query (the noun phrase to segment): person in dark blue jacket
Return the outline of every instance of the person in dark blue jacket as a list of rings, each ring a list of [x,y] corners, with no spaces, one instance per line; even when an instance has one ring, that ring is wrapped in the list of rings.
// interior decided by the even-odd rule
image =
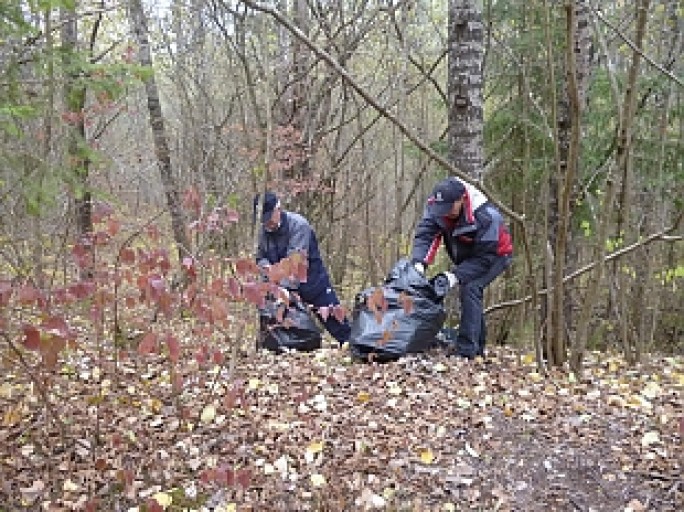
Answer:
[[[266,192],[263,197],[261,222],[262,226],[259,235],[256,262],[261,268],[266,268],[297,252],[304,255],[308,261],[306,281],[294,282],[290,279],[279,283],[286,291],[286,296],[291,292],[296,292],[304,302],[314,307],[316,312],[321,307],[338,306],[340,302],[331,283],[329,275],[321,257],[316,236],[309,222],[302,215],[282,209],[277,196],[272,192]],[[341,322],[331,313],[324,319],[318,315],[326,329],[341,345],[349,340],[351,328],[346,318]],[[259,196],[255,200],[255,215]]]
[[[451,271],[443,273],[451,288],[460,284],[460,295],[461,315],[457,339],[453,350],[457,355],[470,359],[479,356],[483,357],[486,339],[486,327],[483,309],[484,289],[511,264],[513,248],[510,234],[499,211],[479,189],[454,177],[449,177],[437,183],[428,199],[424,215],[417,226],[412,249],[412,260],[417,270],[424,273],[427,266],[432,263],[439,246],[443,243],[454,266]]]

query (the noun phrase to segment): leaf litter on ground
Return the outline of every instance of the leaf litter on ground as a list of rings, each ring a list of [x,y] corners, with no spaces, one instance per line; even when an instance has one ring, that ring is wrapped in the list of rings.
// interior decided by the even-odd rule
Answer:
[[[7,372],[0,390],[2,483],[0,501],[13,508],[56,510],[149,510],[151,502],[163,510],[518,510],[678,510],[683,506],[682,458],[684,365],[682,358],[649,356],[648,362],[630,369],[620,357],[592,354],[581,377],[555,369],[546,376],[536,372],[533,357],[495,348],[488,363],[461,361],[436,352],[384,364],[352,363],[347,351],[326,348],[310,354],[257,352],[239,357],[233,369],[195,358],[130,355],[116,373],[110,360],[95,366],[96,354],[81,347],[62,362],[61,370],[49,375],[50,408],[59,420],[43,405],[35,385],[18,371]],[[184,379],[180,391],[172,385],[175,377]],[[193,351],[187,341],[181,350]]]

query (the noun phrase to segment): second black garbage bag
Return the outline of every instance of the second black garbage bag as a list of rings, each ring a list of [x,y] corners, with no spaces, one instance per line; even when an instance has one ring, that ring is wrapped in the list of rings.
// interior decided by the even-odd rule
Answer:
[[[350,346],[351,354],[358,358],[380,362],[396,360],[406,354],[423,352],[437,344],[437,336],[444,323],[446,316],[443,300],[448,290],[448,284],[438,277],[430,280],[416,270],[408,259],[401,259],[393,267],[382,286],[369,288],[357,294],[354,305]]]

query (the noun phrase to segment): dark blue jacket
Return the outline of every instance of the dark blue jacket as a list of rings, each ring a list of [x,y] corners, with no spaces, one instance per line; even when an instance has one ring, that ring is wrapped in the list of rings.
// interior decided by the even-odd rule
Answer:
[[[427,209],[417,227],[413,245],[412,260],[421,262],[427,265],[431,264],[442,241],[452,262],[456,265],[453,271],[461,283],[466,283],[486,273],[499,258],[511,256],[513,250],[511,237],[501,214],[495,206],[489,202],[484,194],[472,185],[466,184],[466,192],[461,213],[455,221],[444,217],[440,218],[432,217]]]
[[[280,284],[287,288],[298,292],[304,301],[312,300],[327,289],[332,288],[329,275],[322,261],[316,236],[309,222],[299,214],[287,211],[281,211],[281,224],[276,230],[269,232],[262,227],[259,237],[256,259],[258,265],[274,264],[296,252],[306,254],[308,262],[307,282],[294,282],[290,280]]]

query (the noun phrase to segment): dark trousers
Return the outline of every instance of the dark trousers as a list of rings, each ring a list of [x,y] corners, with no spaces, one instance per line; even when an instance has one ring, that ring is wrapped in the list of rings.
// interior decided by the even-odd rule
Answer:
[[[330,313],[325,320],[318,314],[319,318],[326,329],[341,345],[349,340],[351,332],[351,328],[346,317],[342,322],[338,321],[330,310]],[[331,306],[338,306],[340,303],[333,288],[329,287],[322,290],[320,293],[313,297],[302,295],[302,300],[315,308]]]
[[[460,285],[460,295],[461,313],[459,329],[455,349],[457,355],[472,359],[477,356],[484,356],[484,352],[486,340],[486,325],[483,310],[483,303],[484,289],[511,264],[512,257],[500,257],[486,273],[468,282]]]

